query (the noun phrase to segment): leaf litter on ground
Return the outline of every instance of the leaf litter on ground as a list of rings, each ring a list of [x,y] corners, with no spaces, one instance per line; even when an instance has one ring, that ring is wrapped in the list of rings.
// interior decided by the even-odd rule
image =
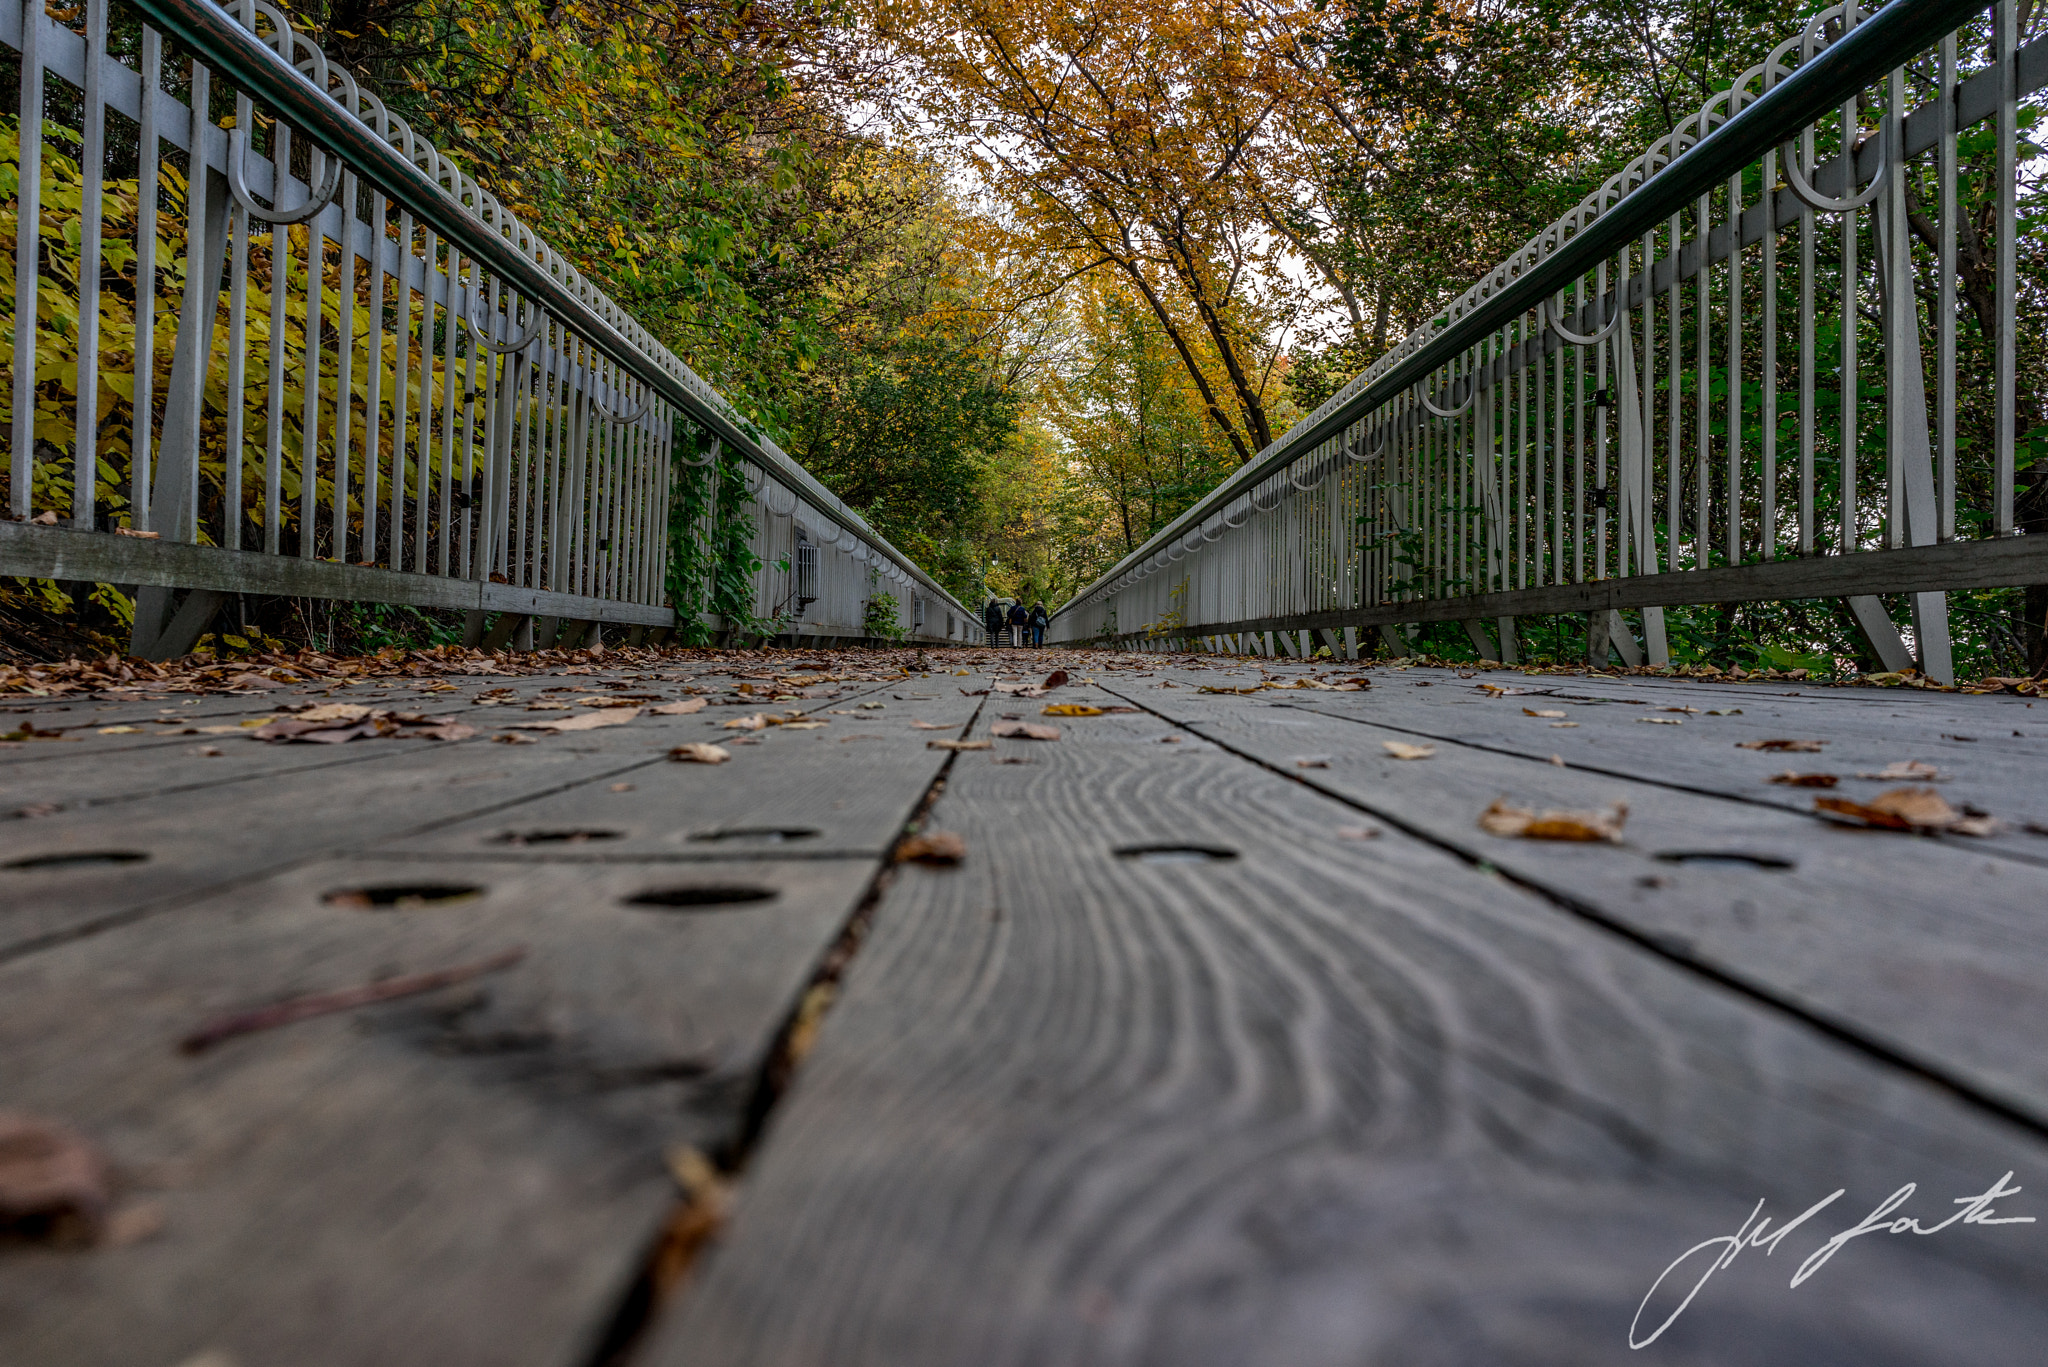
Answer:
[[[1481,830],[1500,837],[1577,842],[1599,842],[1620,843],[1627,814],[1626,804],[1617,802],[1605,811],[1584,811],[1560,809],[1533,809],[1515,806],[1501,797],[1477,818]]]

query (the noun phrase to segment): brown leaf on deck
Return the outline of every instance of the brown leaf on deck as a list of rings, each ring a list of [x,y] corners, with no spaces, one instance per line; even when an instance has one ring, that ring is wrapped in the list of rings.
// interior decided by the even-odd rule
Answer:
[[[1846,817],[1869,828],[1926,832],[1949,832],[1981,837],[1995,834],[1998,823],[1983,814],[1956,810],[1932,788],[1901,788],[1887,791],[1866,802],[1831,797],[1815,799],[1815,810],[1839,817]]]
[[[1556,709],[1533,709],[1525,707],[1521,710],[1525,716],[1543,718],[1562,718],[1566,716],[1565,711]]]
[[[933,739],[926,742],[926,749],[950,751],[969,751],[993,749],[993,742],[988,740],[978,740],[974,741],[943,739]]]
[[[1799,753],[1820,753],[1822,748],[1827,742],[1823,740],[1783,739],[1768,739],[1734,743],[1737,748],[1778,753],[1782,752]]]
[[[913,729],[928,730],[956,730],[960,723],[946,724],[931,723],[913,719],[910,724]]]
[[[907,838],[897,849],[895,862],[914,862],[944,866],[957,865],[965,859],[967,850],[964,840],[959,834],[948,832],[928,832]]]
[[[1382,742],[1383,748],[1392,758],[1405,761],[1424,760],[1435,757],[1436,746],[1427,744],[1414,744],[1390,740]]]
[[[1044,690],[1051,690],[1066,685],[1071,678],[1067,670],[1059,669],[1054,671],[1045,678],[1038,687]]]
[[[52,1121],[19,1112],[0,1112],[0,1231],[61,1243],[91,1242],[100,1236],[110,1202],[109,1176],[105,1160],[97,1148],[77,1133]]]
[[[1816,772],[1802,773],[1791,770],[1770,776],[1766,781],[1770,783],[1787,786],[1821,788],[1833,788],[1839,784],[1841,778],[1836,774]]]
[[[1489,834],[1503,837],[1578,842],[1620,842],[1627,814],[1627,805],[1618,802],[1606,811],[1536,810],[1509,805],[1505,799],[1497,799],[1479,818],[1478,825]]]
[[[662,704],[648,709],[650,715],[690,715],[702,710],[707,704],[704,698],[699,697],[681,701]]]
[[[721,729],[749,731],[764,729],[770,723],[765,714],[756,713],[748,716],[733,718],[721,724]]]

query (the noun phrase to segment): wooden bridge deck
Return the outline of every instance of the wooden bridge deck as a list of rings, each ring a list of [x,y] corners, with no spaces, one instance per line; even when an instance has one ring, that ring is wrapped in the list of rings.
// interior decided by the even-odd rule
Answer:
[[[2048,1216],[2048,701],[1928,692],[1039,653],[933,652],[931,674],[786,682],[791,669],[665,655],[562,673],[196,697],[66,697],[0,714],[66,736],[1,746],[0,917],[0,1109],[69,1127],[105,1152],[113,1191],[97,1243],[71,1247],[22,1227],[0,1245],[0,1362],[60,1367],[270,1367],[274,1364],[1069,1365],[2021,1363],[2048,1340],[2048,1232],[1971,1218],[1931,1234],[1858,1237],[1795,1289],[1800,1264],[1912,1182],[1898,1216]],[[1631,1353],[1631,1320],[1662,1270],[1762,1207],[1776,1227],[1841,1188],[1847,1193],[1784,1238],[1736,1258],[1653,1345]],[[479,729],[470,740],[252,744],[242,721],[340,700],[448,716]],[[1944,801],[1994,817],[1986,835],[1856,830],[1814,812],[1816,796],[1866,800],[1911,781],[1859,777],[1911,759],[1937,768]],[[225,1013],[497,959],[462,982],[237,1034],[195,1054],[179,1042]],[[534,702],[615,693],[708,701],[703,711],[495,744]],[[1498,800],[1529,809],[1627,810],[1620,841],[1569,843],[1494,834],[1479,819]],[[910,827],[964,839],[957,867],[890,862]],[[1673,1273],[1635,1331],[1645,1337],[1706,1271],[1716,1245]],[[1059,727],[1062,736],[953,751],[1007,717]],[[1059,663],[1075,677],[1041,699],[998,691]],[[725,764],[670,762],[672,746],[739,738]],[[1310,675],[1369,688],[1203,692]],[[759,710],[827,723],[738,733],[723,724]],[[1832,790],[1767,783],[1784,769],[1837,774]],[[1816,754],[1739,747],[1784,739],[1826,742]],[[2024,1193],[1965,1208],[2004,1174]],[[692,1152],[728,1165],[729,1194]]]

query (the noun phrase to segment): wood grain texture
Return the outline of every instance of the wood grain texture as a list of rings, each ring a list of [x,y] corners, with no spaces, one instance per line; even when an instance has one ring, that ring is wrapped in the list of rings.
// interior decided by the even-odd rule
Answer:
[[[2048,869],[1993,858],[1968,843],[1835,827],[1807,815],[1440,742],[1428,762],[1395,761],[1382,747],[1385,740],[1414,741],[1419,733],[1331,719],[1295,706],[1174,692],[1145,698],[1214,739],[1278,767],[1309,749],[1327,757],[1327,767],[1297,771],[1301,779],[1631,928],[1677,957],[1721,971],[1855,1032],[2048,1124],[2048,1066],[2032,1043],[2048,1026],[2048,933],[2037,908],[2048,904]],[[1578,844],[1503,838],[1479,830],[1478,815],[1502,798],[1532,808],[1603,809],[1618,801],[1628,806],[1624,845]],[[1666,778],[1686,773],[1675,741]],[[1997,1029],[1986,1030],[1987,1002],[1996,1002]],[[1785,861],[1791,868],[1757,867],[1753,857]]]
[[[331,860],[242,887],[165,917],[0,965],[0,1064],[10,1107],[59,1118],[106,1147],[130,1202],[157,1202],[163,1232],[133,1247],[79,1250],[0,1249],[0,1361],[61,1367],[175,1364],[210,1350],[243,1364],[573,1364],[587,1356],[672,1199],[662,1155],[676,1142],[708,1148],[731,1138],[768,1044],[874,873],[872,861],[753,864],[720,872]],[[176,1042],[204,1020],[266,1002],[466,962],[521,944],[529,951],[519,965],[468,984],[237,1038],[190,1058]],[[336,889],[427,881],[475,883],[484,895],[409,909],[363,910],[322,901]],[[646,889],[722,882],[772,889],[771,900],[679,910],[626,904]]]
[[[781,1367],[952,1364],[1584,1364],[1629,1361],[1628,1321],[1660,1269],[1697,1241],[1733,1231],[1760,1197],[1783,1217],[1844,1186],[1856,1217],[1906,1181],[1920,1182],[1931,1211],[2013,1169],[2023,1184],[2048,1179],[2048,1149],[1914,1081],[1680,971],[1399,831],[1353,840],[1357,812],[1195,738],[1164,745],[1170,728],[1147,716],[1066,720],[1061,742],[999,741],[995,756],[962,755],[931,822],[966,836],[969,858],[958,870],[906,869],[878,908],[871,937],[747,1180],[735,1227],[644,1357],[652,1367],[750,1362]],[[1975,1363],[2023,1358],[2048,1326],[2048,1284],[2034,1225],[1905,1242],[1864,1240],[1796,1293],[1785,1279],[1824,1234],[1722,1273],[1656,1349],[1656,1361],[1688,1364]],[[1224,845],[1236,859],[1152,864],[1113,853],[1136,842]]]

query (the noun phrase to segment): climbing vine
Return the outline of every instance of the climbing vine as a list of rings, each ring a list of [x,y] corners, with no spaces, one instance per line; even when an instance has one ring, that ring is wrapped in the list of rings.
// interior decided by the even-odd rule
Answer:
[[[720,630],[730,635],[773,634],[779,623],[754,615],[755,577],[763,565],[751,548],[756,526],[742,458],[728,453],[718,461],[695,466],[678,459],[674,466],[669,515],[670,549],[667,588],[678,619],[678,631],[685,645],[708,645]],[[677,436],[676,451],[695,453],[704,438],[685,427]]]

